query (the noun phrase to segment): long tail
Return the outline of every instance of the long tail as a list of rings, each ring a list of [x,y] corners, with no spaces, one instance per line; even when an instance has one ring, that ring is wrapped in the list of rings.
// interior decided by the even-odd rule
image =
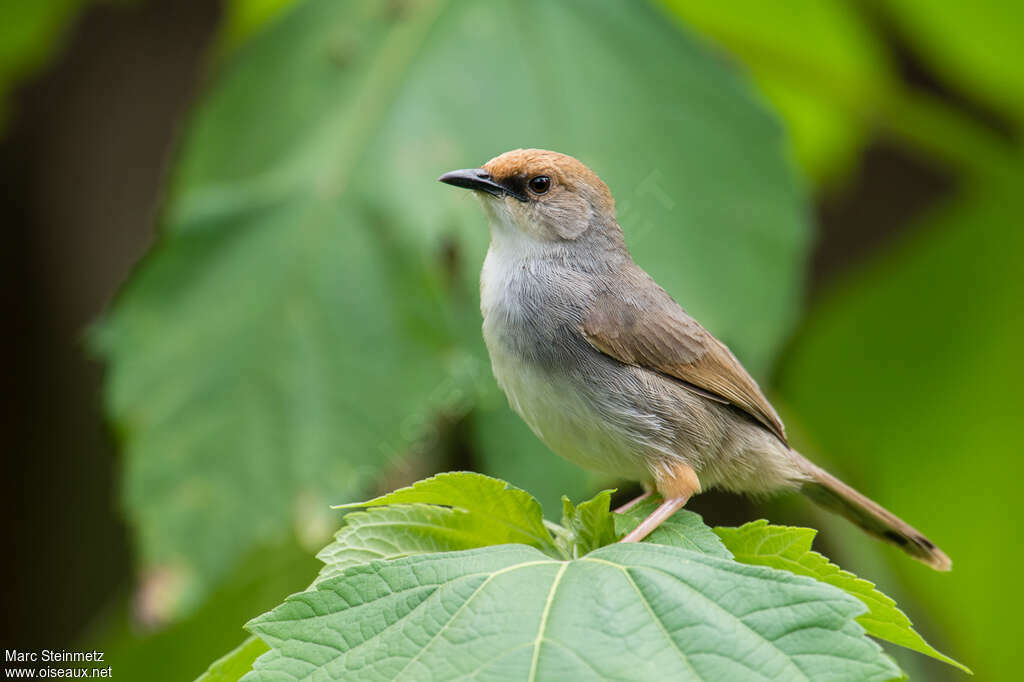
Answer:
[[[898,517],[819,467],[801,457],[806,472],[811,479],[802,485],[801,491],[817,504],[846,518],[873,536],[896,545],[912,557],[939,571],[950,571],[952,563],[948,556],[925,536]]]

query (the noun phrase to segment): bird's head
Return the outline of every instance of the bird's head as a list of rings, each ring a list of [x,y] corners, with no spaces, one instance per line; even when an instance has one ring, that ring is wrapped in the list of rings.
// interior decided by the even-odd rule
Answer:
[[[524,237],[537,244],[563,244],[579,241],[621,241],[621,233],[616,222],[614,202],[606,185],[596,174],[575,158],[555,152],[535,149],[519,149],[504,153],[478,168],[453,171],[440,176],[439,181],[455,186],[475,190],[488,215],[495,237],[505,236]]]

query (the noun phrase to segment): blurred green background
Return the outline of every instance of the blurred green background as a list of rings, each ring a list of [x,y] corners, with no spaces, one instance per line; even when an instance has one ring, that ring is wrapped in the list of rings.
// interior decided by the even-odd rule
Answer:
[[[577,155],[609,182],[635,259],[742,358],[780,409],[797,447],[928,534],[955,560],[952,574],[938,575],[793,497],[762,504],[712,492],[693,502],[709,523],[736,524],[759,517],[821,528],[817,548],[897,598],[925,637],[987,680],[1017,679],[1020,548],[1015,488],[1021,478],[1022,282],[1024,7],[1020,2],[831,1],[638,3],[283,0],[84,2],[5,3],[0,14],[0,140],[8,323],[3,356],[9,362],[2,495],[6,539],[3,646],[23,649],[94,646],[106,651],[116,679],[189,680],[242,638],[241,624],[308,584],[318,568],[313,557],[340,522],[327,505],[362,498],[440,470],[471,468],[505,478],[535,494],[553,515],[562,492],[576,499],[612,484],[624,499],[636,488],[581,472],[546,452],[504,404],[481,348],[475,283],[488,236],[475,202],[433,182],[445,170],[479,164],[511,147],[542,146]],[[893,649],[913,679],[946,680],[963,673]]]

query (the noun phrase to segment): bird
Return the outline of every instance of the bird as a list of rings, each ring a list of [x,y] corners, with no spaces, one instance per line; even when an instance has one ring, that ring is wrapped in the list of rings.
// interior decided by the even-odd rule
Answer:
[[[490,227],[490,242],[480,275],[480,299],[483,335],[495,379],[512,408],[554,453],[586,469],[641,483],[646,492],[615,511],[624,511],[656,491],[663,501],[620,542],[639,542],[700,492],[714,488],[758,497],[788,491],[799,491],[824,508],[839,513],[870,534],[897,547],[936,570],[950,571],[951,561],[935,544],[906,522],[807,459],[790,446],[783,423],[755,381],[732,352],[689,314],[635,262],[628,251],[609,188],[592,170],[572,156],[541,149],[513,149],[480,166],[441,174],[439,182],[472,191],[479,198]]]

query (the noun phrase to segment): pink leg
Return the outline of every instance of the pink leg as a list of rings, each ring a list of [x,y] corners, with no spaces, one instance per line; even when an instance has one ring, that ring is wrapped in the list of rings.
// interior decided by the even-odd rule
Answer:
[[[644,500],[651,496],[652,492],[650,491],[645,491],[645,492],[633,499],[627,502],[614,510],[614,513],[620,514],[627,511]]]
[[[652,532],[663,522],[684,506],[688,500],[690,495],[667,499],[646,518],[633,530],[620,540],[620,542],[639,542]]]

